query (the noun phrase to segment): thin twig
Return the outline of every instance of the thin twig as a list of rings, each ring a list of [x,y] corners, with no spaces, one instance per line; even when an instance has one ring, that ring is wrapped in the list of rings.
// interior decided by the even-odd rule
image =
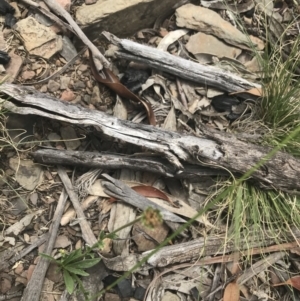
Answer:
[[[84,44],[88,46],[92,53],[95,64],[98,70],[99,71],[103,69],[103,65],[105,66],[104,67],[108,68],[110,64],[109,62],[102,54],[98,49],[87,37],[76,23],[68,12],[60,5],[54,0],[44,0],[44,1],[49,7],[51,9],[56,13],[63,17],[70,25]]]
[[[79,201],[78,196],[74,191],[74,188],[66,172],[63,168],[59,166],[58,169],[58,174],[62,181],[71,201],[76,212],[80,227],[82,232],[82,236],[86,243],[91,246],[95,244],[97,240],[89,225],[87,221],[84,213]]]
[[[39,301],[44,281],[45,276],[50,263],[48,259],[41,257],[35,268],[31,278],[24,291],[21,301]],[[51,255],[57,236],[58,231],[60,224],[60,222],[67,199],[67,195],[64,189],[60,196],[56,210],[53,218],[53,222],[49,230],[50,235],[49,239],[46,244],[44,251],[44,254]]]

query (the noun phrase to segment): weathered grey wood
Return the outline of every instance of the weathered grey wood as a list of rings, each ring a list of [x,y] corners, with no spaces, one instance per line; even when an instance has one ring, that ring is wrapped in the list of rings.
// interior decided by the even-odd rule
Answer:
[[[166,160],[157,155],[157,157],[144,155],[131,156],[103,153],[77,151],[65,150],[49,149],[40,149],[32,153],[31,154],[36,162],[43,164],[62,165],[78,166],[82,167],[103,169],[107,170],[124,168],[132,170],[155,173],[167,177],[173,177],[181,179],[200,177],[206,176],[229,175],[227,171],[223,169],[215,169],[198,165],[194,165],[186,163],[182,163],[183,168],[179,174],[175,167]]]
[[[8,266],[13,266],[16,262],[20,260],[26,255],[30,253],[30,252],[44,243],[48,240],[49,234],[44,234],[42,236],[27,247],[19,252],[17,252],[13,250],[8,250],[7,255],[8,256],[6,256],[1,253],[0,270],[1,271],[6,269],[10,267]]]
[[[172,265],[178,266],[181,263],[187,262],[190,264],[194,262],[199,262],[199,257],[204,258],[207,256],[215,256],[227,254],[231,254],[233,261],[234,257],[231,253],[237,250],[237,247],[224,236],[216,235],[210,235],[209,237],[203,238],[203,237],[190,241],[174,245],[164,247],[160,249],[148,259],[146,263],[142,268],[145,269],[149,269],[153,267],[164,267]],[[267,233],[263,236],[261,235],[253,234],[240,242],[238,249],[239,252],[247,256],[261,253],[265,249],[265,253],[281,250],[289,250],[298,246],[300,235],[300,231],[297,229],[292,229],[293,233],[294,234],[288,233],[282,235],[284,236],[276,237],[271,233]],[[127,271],[149,254],[152,250],[139,254],[131,254],[125,257],[118,256],[111,259],[106,259],[105,263],[108,268],[117,271]],[[280,238],[285,241],[290,242],[278,246],[278,241]]]
[[[103,33],[107,39],[119,48],[115,52],[115,56],[131,61],[136,61],[145,64],[153,68],[170,73],[184,79],[214,87],[221,90],[229,92],[234,92],[247,90],[255,87],[260,89],[262,85],[250,82],[232,73],[213,66],[209,66],[187,60],[177,56],[172,55],[159,49],[140,44],[126,39],[119,39],[113,35],[107,32],[103,32]]]
[[[84,213],[79,201],[78,196],[74,191],[74,189],[70,180],[66,172],[63,167],[58,167],[58,174],[63,183],[66,190],[68,194],[74,208],[76,212],[80,227],[81,228],[82,236],[86,243],[92,246],[97,242],[97,240],[92,230],[87,221]]]
[[[23,294],[21,301],[39,301],[45,276],[50,263],[48,259],[41,257],[38,262],[35,268],[31,278],[26,287]],[[53,218],[53,222],[49,230],[49,238],[46,243],[44,253],[48,255],[51,255],[57,236],[58,230],[60,225],[60,221],[63,213],[67,198],[67,195],[64,189],[60,196],[55,213]]]
[[[104,189],[104,192],[110,196],[114,197],[127,203],[131,205],[136,208],[138,208],[142,210],[146,210],[150,205],[151,207],[159,210],[164,220],[179,223],[184,223],[187,221],[180,217],[151,201],[145,197],[139,194],[132,189],[121,181],[113,178],[106,174],[101,175],[107,180],[102,182],[102,185]]]
[[[32,88],[19,86],[5,83],[1,85],[2,94],[9,96],[6,101],[2,104],[3,108],[10,110],[15,113],[26,115],[33,114],[80,125],[93,126],[100,131],[109,136],[123,141],[143,147],[158,153],[167,158],[177,169],[178,174],[183,169],[181,161],[193,164],[228,169],[229,171],[243,174],[265,157],[271,149],[241,141],[233,135],[222,132],[207,132],[203,134],[203,138],[172,132],[155,127],[121,120],[98,111],[88,109],[75,105],[60,101],[48,95],[38,92]],[[300,160],[288,154],[278,151],[271,159],[253,173],[252,177],[266,187],[298,192],[300,191]]]

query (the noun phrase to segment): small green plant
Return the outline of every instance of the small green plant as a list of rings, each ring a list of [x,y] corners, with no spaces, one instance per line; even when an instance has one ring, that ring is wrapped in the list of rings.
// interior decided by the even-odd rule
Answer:
[[[58,259],[43,253],[40,253],[41,256],[48,259],[53,262],[57,264],[59,270],[62,272],[67,291],[71,295],[74,291],[77,284],[82,293],[87,297],[88,292],[86,292],[82,283],[80,276],[87,276],[89,275],[85,270],[95,265],[100,262],[101,258],[96,258],[94,250],[98,249],[102,246],[103,239],[99,239],[99,241],[91,247],[87,246],[84,250],[80,249],[75,250],[69,253],[64,250],[60,250],[61,257]]]
[[[77,286],[78,286],[80,292],[84,294],[85,298],[88,299],[89,297],[89,292],[85,291],[83,284],[80,278],[89,275],[85,270],[94,266],[100,262],[101,258],[95,257],[96,253],[94,252],[102,249],[104,245],[103,244],[104,239],[108,238],[113,239],[117,238],[116,233],[124,228],[132,225],[138,221],[141,220],[143,224],[149,227],[153,228],[157,226],[163,222],[162,217],[159,210],[148,207],[143,213],[140,217],[133,221],[117,229],[111,233],[107,234],[100,232],[98,240],[93,246],[87,246],[83,249],[79,249],[72,251],[68,253],[64,250],[60,250],[61,257],[58,259],[43,253],[40,253],[41,256],[48,259],[53,262],[57,264],[59,270],[62,272],[66,288],[69,294],[72,294]]]

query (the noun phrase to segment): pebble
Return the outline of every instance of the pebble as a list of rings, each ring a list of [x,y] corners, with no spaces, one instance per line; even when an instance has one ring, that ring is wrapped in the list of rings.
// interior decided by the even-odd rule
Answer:
[[[78,90],[83,89],[87,86],[86,85],[84,82],[80,81],[76,81],[73,86],[75,90]]]
[[[78,69],[79,70],[82,72],[86,71],[88,68],[88,66],[83,64],[81,64]]]
[[[27,70],[21,73],[23,74],[21,76],[23,80],[29,80],[35,77],[35,72],[31,70]]]
[[[48,84],[47,86],[49,91],[51,92],[55,92],[59,90],[60,86],[60,84],[53,80],[49,80]]]
[[[94,86],[92,94],[91,101],[92,104],[96,104],[99,103],[101,99],[100,94],[100,90],[97,84],[96,86]]]
[[[71,102],[74,104],[80,103],[81,101],[81,96],[80,95],[76,95],[78,96]]]
[[[88,104],[89,104],[91,100],[91,96],[88,95],[84,95],[84,101]]]
[[[40,88],[40,92],[45,93],[46,93],[48,89],[47,86],[48,85],[44,85]]]
[[[61,95],[60,99],[66,101],[71,101],[75,98],[75,94],[70,90],[68,89],[64,91],[63,92]]]
[[[65,90],[67,89],[70,82],[70,77],[64,76],[60,78],[60,88],[61,90]]]

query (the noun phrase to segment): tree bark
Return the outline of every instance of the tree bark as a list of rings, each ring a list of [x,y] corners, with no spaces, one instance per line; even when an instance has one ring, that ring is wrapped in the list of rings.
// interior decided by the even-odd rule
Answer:
[[[125,39],[119,39],[113,35],[107,32],[103,32],[106,38],[113,44],[118,47],[115,51],[114,55],[127,60],[139,62],[147,65],[152,68],[172,74],[184,79],[210,86],[228,92],[233,92],[244,91],[253,88],[261,89],[261,85],[250,82],[232,73],[213,66],[209,66],[196,63],[168,53],[159,49],[147,46]]]
[[[36,162],[43,164],[79,166],[80,167],[105,169],[106,170],[127,168],[131,170],[155,173],[167,177],[173,177],[181,179],[209,176],[229,175],[229,173],[223,169],[217,169],[184,163],[182,163],[183,169],[178,174],[176,168],[165,159],[158,156],[136,155],[130,155],[132,156],[114,154],[65,150],[49,149],[39,149],[31,154]]]
[[[15,113],[26,115],[33,114],[75,124],[93,126],[100,131],[109,136],[136,145],[141,146],[162,155],[175,166],[177,174],[183,170],[182,162],[187,162],[192,164],[226,169],[232,172],[243,174],[265,157],[271,149],[242,141],[231,135],[222,132],[208,132],[199,137],[164,130],[153,126],[138,124],[128,121],[121,120],[103,113],[60,101],[50,96],[39,92],[29,87],[21,87],[11,84],[2,84],[1,89],[2,93],[9,96],[2,106]],[[262,183],[265,187],[298,192],[300,191],[300,160],[286,153],[278,152],[252,174],[252,178]]]

